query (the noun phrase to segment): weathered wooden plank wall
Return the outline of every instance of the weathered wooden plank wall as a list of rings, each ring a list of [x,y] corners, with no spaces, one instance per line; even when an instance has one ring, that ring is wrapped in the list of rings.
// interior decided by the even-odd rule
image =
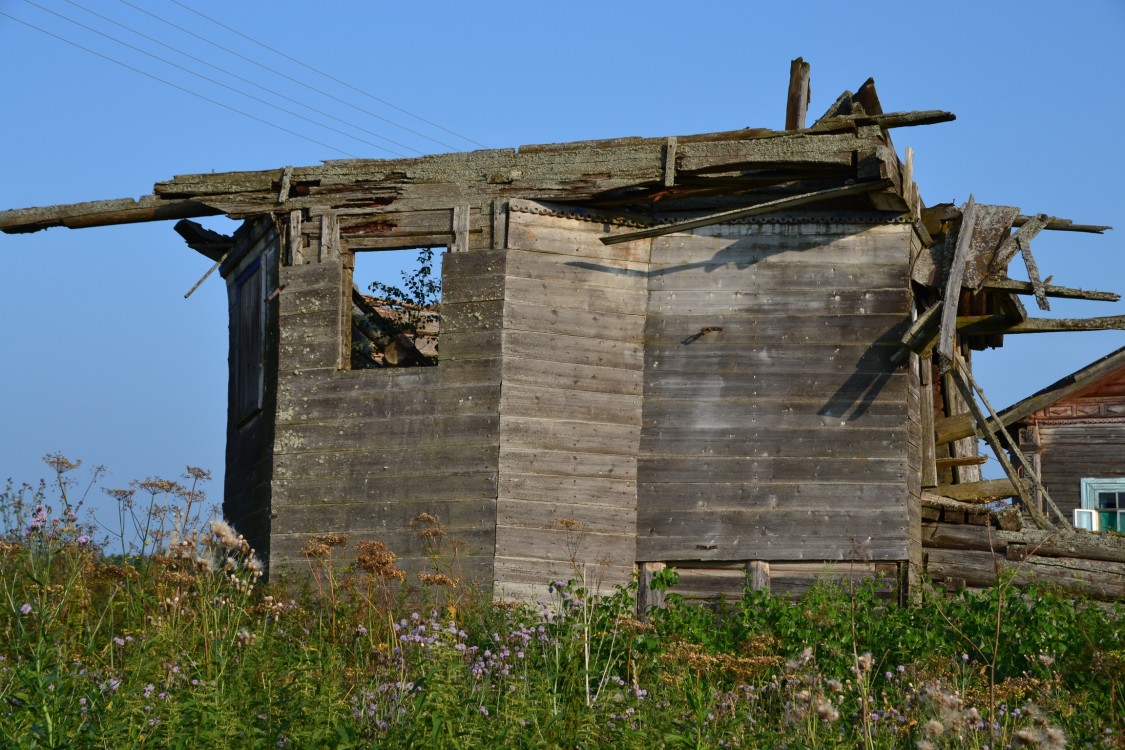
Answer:
[[[910,307],[908,273],[913,237],[912,228],[875,217],[852,217],[853,224],[822,219],[783,221],[764,220],[715,226],[653,240],[645,355],[645,393],[638,474],[638,560],[908,560],[908,477],[918,471],[910,462],[913,401],[908,371],[889,362]]]
[[[607,247],[599,241],[611,227],[528,202],[512,201],[509,216],[503,330],[503,380],[500,407],[500,483],[497,503],[495,591],[499,595],[525,597],[545,594],[545,583],[575,576],[576,566],[585,567],[589,582],[608,586],[630,581],[635,558],[636,456],[640,430],[646,281],[644,271],[649,241]]]
[[[438,516],[450,536],[464,542],[460,569],[470,578],[491,584],[498,474],[500,371],[498,340],[501,320],[504,255],[484,248],[445,254],[443,261],[444,304],[438,367],[347,371],[350,328],[351,246],[372,247],[373,241],[360,235],[330,236],[340,224],[313,216],[303,221],[301,265],[282,266],[277,420],[274,450],[272,564],[282,566],[302,560],[301,548],[311,534],[334,532],[386,542],[408,570],[426,567],[427,555],[409,522],[423,512]]]

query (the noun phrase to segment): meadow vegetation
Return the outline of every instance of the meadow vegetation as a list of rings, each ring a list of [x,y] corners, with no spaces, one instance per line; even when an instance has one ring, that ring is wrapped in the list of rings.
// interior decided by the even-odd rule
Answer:
[[[577,559],[570,580],[545,582],[540,602],[495,602],[457,575],[457,547],[432,515],[416,518],[415,532],[433,565],[408,577],[392,552],[376,540],[354,541],[335,534],[307,540],[308,574],[263,585],[255,551],[222,521],[206,518],[205,472],[190,468],[180,480],[151,479],[109,493],[119,507],[120,540],[83,525],[73,463],[58,455],[46,457],[56,476],[39,486],[7,484],[0,501],[0,747],[232,747],[617,748],[843,747],[890,748],[1125,747],[1125,609],[1077,601],[1046,589],[1018,591],[1006,584],[985,592],[948,594],[928,586],[923,602],[903,608],[880,599],[874,587],[824,583],[797,601],[754,592],[712,607],[690,604],[669,593],[666,607],[638,618],[633,587],[599,591],[594,566]],[[675,581],[669,569],[656,582],[667,589]]]

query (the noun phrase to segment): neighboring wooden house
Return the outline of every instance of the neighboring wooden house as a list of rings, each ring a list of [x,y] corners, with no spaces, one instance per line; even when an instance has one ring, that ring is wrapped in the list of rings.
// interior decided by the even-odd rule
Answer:
[[[946,112],[883,113],[872,82],[842,97],[812,126],[804,127],[808,69],[795,64],[788,131],[755,129],[671,138],[628,138],[388,160],[352,160],[259,172],[187,175],[157,184],[152,197],[0,212],[0,229],[11,232],[223,214],[246,221],[231,239],[183,221],[177,226],[191,246],[217,260],[229,288],[231,361],[224,510],[276,569],[302,561],[301,547],[312,533],[337,532],[383,540],[415,568],[426,561],[410,519],[432,513],[463,543],[462,570],[499,594],[529,596],[583,562],[603,584],[623,583],[670,563],[697,575],[779,588],[831,569],[843,573],[886,571],[901,593],[923,562],[923,487],[953,503],[1027,493],[1020,481],[989,485],[979,480],[976,436],[995,432],[971,397],[970,349],[999,344],[1003,333],[1079,327],[1028,318],[1016,293],[1110,299],[1112,295],[1007,279],[1007,263],[1040,228],[1101,231],[1000,206],[924,207],[912,178],[911,156],[900,162],[888,130],[954,119]],[[444,248],[437,366],[353,368],[355,257],[364,252],[421,247]]]
[[[1090,530],[1125,532],[1125,347],[1077,371],[1001,412],[1022,415],[1012,425],[1018,432],[1019,446],[1028,461],[1026,469],[1037,474],[1064,515],[1073,519],[1076,526]]]

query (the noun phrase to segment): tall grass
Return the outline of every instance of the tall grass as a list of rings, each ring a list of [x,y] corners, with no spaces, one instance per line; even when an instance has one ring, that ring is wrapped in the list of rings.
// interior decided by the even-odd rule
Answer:
[[[307,540],[308,576],[263,587],[255,554],[225,523],[202,518],[204,472],[189,469],[182,482],[151,479],[115,493],[134,542],[94,543],[94,531],[81,525],[71,477],[77,465],[53,455],[53,483],[6,487],[0,497],[0,746],[7,747],[318,747],[532,748],[559,747],[670,748],[759,747],[1122,747],[1125,710],[1125,611],[1077,602],[1047,590],[946,594],[934,589],[922,604],[902,609],[879,600],[874,586],[821,585],[796,602],[755,592],[710,608],[690,604],[669,593],[666,608],[637,617],[632,586],[598,597],[577,559],[573,579],[545,584],[538,603],[495,603],[458,576],[456,546],[432,515],[416,518],[415,531],[431,558],[431,568],[408,578],[391,551],[374,539],[354,542],[337,534]],[[346,546],[354,547],[354,562],[344,567],[333,561]],[[668,588],[675,574],[667,571],[656,583]]]

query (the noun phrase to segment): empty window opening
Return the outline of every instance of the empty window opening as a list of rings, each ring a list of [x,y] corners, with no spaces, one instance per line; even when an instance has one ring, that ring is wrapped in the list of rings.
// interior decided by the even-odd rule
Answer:
[[[356,252],[354,256],[350,358],[352,369],[434,366],[438,364],[441,315],[441,260],[445,248],[426,248],[400,250]]]

